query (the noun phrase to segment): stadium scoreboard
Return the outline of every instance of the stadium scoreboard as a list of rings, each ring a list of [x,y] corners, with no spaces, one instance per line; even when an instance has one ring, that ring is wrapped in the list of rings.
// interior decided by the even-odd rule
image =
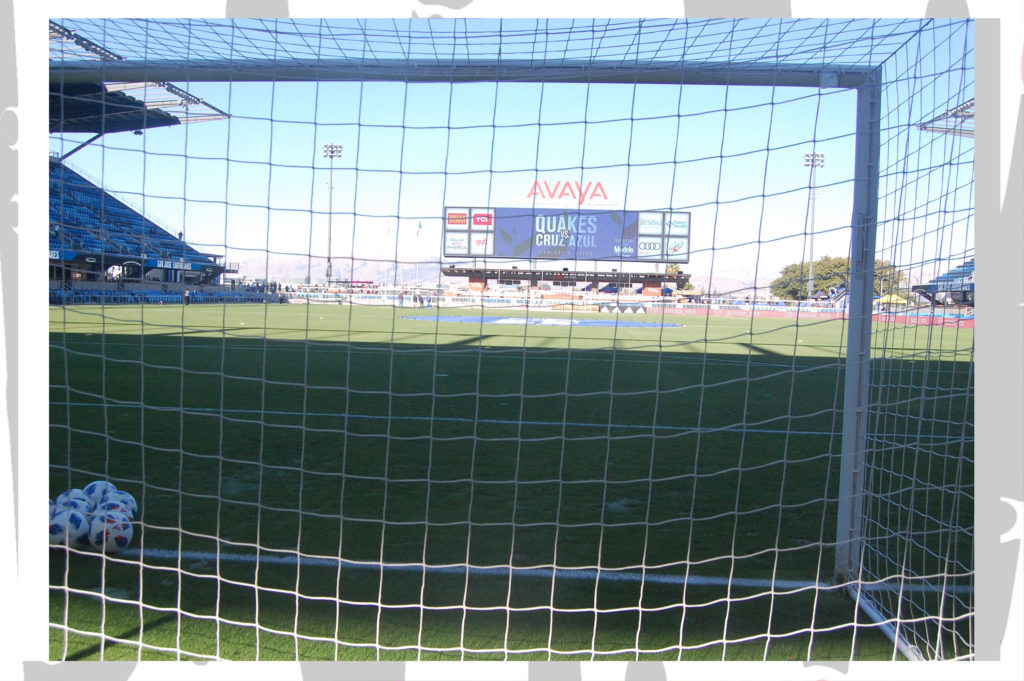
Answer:
[[[575,260],[688,263],[690,251],[690,213],[673,211],[630,211],[620,210],[445,207],[443,223],[443,253],[445,257],[496,258],[551,260]]]

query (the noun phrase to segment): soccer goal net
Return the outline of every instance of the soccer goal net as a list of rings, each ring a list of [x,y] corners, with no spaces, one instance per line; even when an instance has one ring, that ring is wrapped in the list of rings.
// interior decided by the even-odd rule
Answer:
[[[50,24],[49,319],[50,652],[53,659],[760,660],[964,659],[973,658],[973,28],[970,20],[53,19]]]

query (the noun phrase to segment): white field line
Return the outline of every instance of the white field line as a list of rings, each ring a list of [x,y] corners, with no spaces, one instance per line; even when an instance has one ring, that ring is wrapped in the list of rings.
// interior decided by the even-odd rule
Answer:
[[[602,580],[676,585],[757,588],[774,592],[817,589],[826,590],[845,589],[851,585],[831,585],[801,580],[733,578],[714,576],[664,574],[657,571],[650,572],[634,569],[556,568],[544,567],[528,568],[508,566],[430,565],[411,563],[390,563],[350,561],[331,557],[305,555],[289,552],[262,550],[256,553],[238,553],[183,551],[155,548],[130,548],[120,552],[119,556],[160,560],[216,563],[220,562],[315,566],[335,569],[410,572],[425,574],[466,574],[475,576],[550,578],[587,581]],[[973,587],[960,585],[904,584],[891,582],[861,583],[860,588],[865,591],[973,593]]]

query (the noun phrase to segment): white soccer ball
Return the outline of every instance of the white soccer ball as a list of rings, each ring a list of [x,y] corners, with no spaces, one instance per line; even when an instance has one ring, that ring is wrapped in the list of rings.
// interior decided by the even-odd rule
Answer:
[[[129,509],[125,513],[134,521],[138,515],[138,506],[133,496],[129,493],[123,490],[117,490],[107,496],[106,501],[118,501]]]
[[[103,480],[96,480],[86,485],[83,490],[92,502],[94,506],[100,504],[104,498],[113,492],[118,491],[113,484]]]
[[[118,553],[129,545],[133,535],[132,523],[126,514],[115,511],[111,511],[106,513],[93,515],[91,524],[88,534],[88,540],[91,546],[97,550],[107,553]]]
[[[134,520],[134,514],[130,506],[124,502],[111,497],[108,497],[94,508],[93,514],[97,516],[102,515],[107,515],[114,512],[126,515],[130,520]]]
[[[72,488],[58,495],[54,502],[57,507],[68,507],[68,501],[77,500],[85,504],[89,513],[95,504],[84,490],[77,488]]]
[[[64,499],[59,503],[54,503],[54,513],[61,510],[74,510],[86,515],[93,513],[94,507],[90,501],[75,497]]]
[[[88,544],[88,537],[90,530],[90,524],[87,516],[79,511],[68,509],[64,509],[56,512],[49,522],[49,545],[61,545],[75,548],[82,547]]]

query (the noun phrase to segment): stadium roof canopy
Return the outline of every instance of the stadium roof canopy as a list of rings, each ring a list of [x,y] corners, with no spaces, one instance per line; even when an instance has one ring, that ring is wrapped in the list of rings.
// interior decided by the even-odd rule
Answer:
[[[974,121],[975,100],[971,99],[967,102],[951,109],[931,120],[922,123],[917,126],[920,130],[931,132],[956,135],[960,136],[973,137],[975,128]]]
[[[125,61],[124,57],[58,23],[51,21],[49,29],[50,43],[50,65],[49,124],[51,133],[93,133],[97,135],[116,132],[139,131],[152,128],[225,118],[227,114],[176,86],[162,81],[121,82],[111,81],[104,71],[105,65]],[[61,77],[61,65],[67,63],[89,64],[91,72],[89,77],[70,82]]]

